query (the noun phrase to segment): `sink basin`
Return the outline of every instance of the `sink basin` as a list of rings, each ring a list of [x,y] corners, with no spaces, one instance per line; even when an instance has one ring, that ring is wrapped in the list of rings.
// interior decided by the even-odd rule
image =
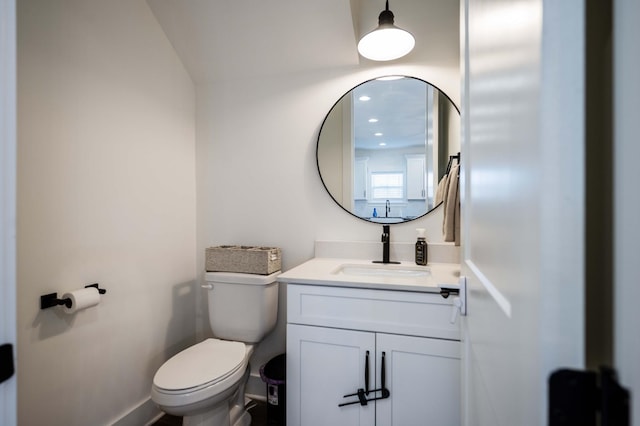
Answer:
[[[360,276],[370,276],[387,277],[404,278],[425,277],[430,275],[430,270],[425,267],[403,265],[385,264],[375,264],[345,264],[341,265],[331,273],[337,275]]]

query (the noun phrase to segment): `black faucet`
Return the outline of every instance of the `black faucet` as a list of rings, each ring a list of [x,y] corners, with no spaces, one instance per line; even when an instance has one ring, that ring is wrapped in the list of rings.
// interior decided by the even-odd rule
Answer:
[[[394,261],[390,261],[390,225],[383,225],[383,231],[382,235],[381,240],[383,244],[383,257],[382,261],[373,261],[373,263],[394,264],[398,264],[401,262]]]
[[[389,217],[390,209],[390,204],[389,200],[386,200],[385,209],[385,217]]]

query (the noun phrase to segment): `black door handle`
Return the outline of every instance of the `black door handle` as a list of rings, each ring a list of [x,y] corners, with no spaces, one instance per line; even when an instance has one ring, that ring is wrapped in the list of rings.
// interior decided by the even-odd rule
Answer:
[[[15,372],[14,364],[13,359],[13,349],[12,345],[7,343],[7,344],[0,345],[0,383],[5,381],[12,377]]]

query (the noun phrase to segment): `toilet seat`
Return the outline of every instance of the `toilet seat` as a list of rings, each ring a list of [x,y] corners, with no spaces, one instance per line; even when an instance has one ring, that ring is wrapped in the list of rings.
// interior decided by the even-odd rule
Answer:
[[[224,381],[231,376],[236,376],[239,371],[243,372],[246,365],[246,347],[244,343],[232,341],[227,341],[211,338],[188,348],[174,356],[162,365],[154,377],[153,384],[157,391],[170,395],[190,394]]]

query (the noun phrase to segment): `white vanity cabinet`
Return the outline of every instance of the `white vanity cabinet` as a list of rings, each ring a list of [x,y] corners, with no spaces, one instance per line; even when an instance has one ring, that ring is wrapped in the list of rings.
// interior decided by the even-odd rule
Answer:
[[[455,426],[460,424],[460,334],[458,324],[450,324],[451,300],[442,298],[438,293],[412,292],[288,284],[287,331],[287,424],[291,426],[360,425],[394,426],[435,425]],[[349,394],[356,394],[359,389],[370,389],[369,395],[361,395],[367,399],[384,396],[381,391],[371,392],[384,386],[390,392],[388,397],[360,405],[358,395],[343,397]],[[350,405],[338,406],[350,402],[357,402]]]

